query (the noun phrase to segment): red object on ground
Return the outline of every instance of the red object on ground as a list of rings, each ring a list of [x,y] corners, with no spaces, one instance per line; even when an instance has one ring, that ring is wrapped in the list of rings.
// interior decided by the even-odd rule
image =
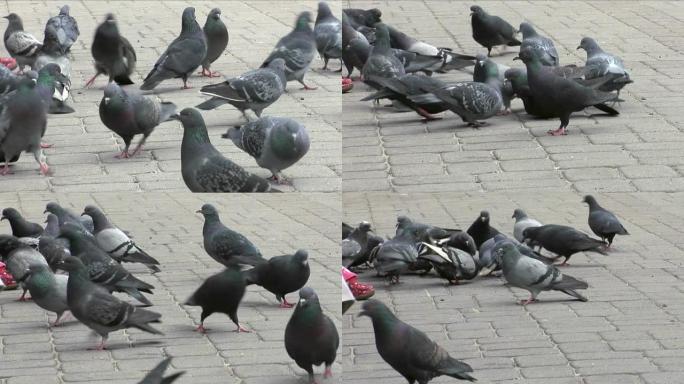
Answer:
[[[0,58],[0,63],[10,69],[13,69],[17,67],[17,64],[15,59],[10,57],[11,58]]]
[[[12,275],[8,272],[4,263],[0,262],[0,279],[4,285],[6,287],[3,289],[9,290],[14,289],[18,286]]]
[[[350,92],[353,87],[353,83],[351,79],[346,78],[342,78],[342,92],[345,93]]]
[[[373,296],[375,292],[374,287],[370,284],[364,284],[359,282],[356,274],[352,272],[345,268],[342,268],[342,274],[353,295],[356,300],[365,300]]]

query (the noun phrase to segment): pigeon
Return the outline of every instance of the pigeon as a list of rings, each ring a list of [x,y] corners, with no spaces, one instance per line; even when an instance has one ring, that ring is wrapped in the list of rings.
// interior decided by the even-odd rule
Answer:
[[[267,67],[271,61],[277,58],[281,58],[285,60],[285,72],[287,81],[291,81],[296,80],[303,85],[303,90],[314,90],[318,88],[308,86],[304,81],[304,77],[314,57],[316,50],[316,42],[313,31],[310,25],[312,21],[312,17],[310,12],[303,12],[298,15],[294,30],[279,40],[274,49],[263,63],[261,68]]]
[[[487,119],[497,114],[503,108],[503,100],[500,91],[496,88],[488,84],[473,82],[458,82],[449,84],[445,87],[435,89],[430,92],[423,95],[409,96],[409,100],[419,103],[443,101],[448,107],[448,109],[458,115],[468,126],[479,127],[486,123],[477,120]]]
[[[406,379],[409,384],[415,383],[426,384],[434,378],[441,376],[447,376],[462,380],[475,381],[477,380],[469,374],[474,371],[469,365],[450,356],[448,352],[433,341],[424,333],[397,318],[385,304],[380,301],[372,299],[364,303],[361,311],[357,316],[368,316],[372,321],[375,337],[375,343],[379,354],[389,365]]]
[[[398,236],[409,236],[415,243],[424,242],[432,243],[436,241],[450,237],[454,233],[461,231],[457,229],[451,229],[438,227],[414,221],[408,217],[402,215],[397,218],[396,230],[395,235]]]
[[[491,56],[491,51],[494,46],[520,46],[521,42],[515,36],[517,32],[512,25],[501,18],[497,16],[490,15],[479,6],[474,5],[470,7],[471,13],[471,23],[473,39],[488,50],[488,56]]]
[[[118,135],[124,140],[125,146],[122,152],[115,157],[123,159],[133,157],[142,149],[145,142],[156,126],[170,119],[170,117],[176,114],[176,105],[171,102],[160,102],[153,98],[144,96],[134,90],[130,91],[125,90],[114,82],[107,85],[104,90],[104,94],[99,106],[99,112],[100,118],[104,125]],[[133,152],[129,154],[129,149],[132,139],[137,134],[144,135]]]
[[[519,252],[526,256],[540,261],[546,264],[552,264],[553,260],[546,257],[535,251],[526,244],[517,242],[517,240],[513,240],[502,234],[497,234],[497,235],[484,242],[479,249],[479,256],[477,261],[480,268],[479,276],[485,276],[490,275],[492,272],[501,270],[502,266],[502,260],[496,256],[496,252],[504,245],[509,243],[515,245]]]
[[[184,129],[184,133],[181,148],[181,171],[184,182],[191,192],[281,192],[271,187],[267,180],[246,171],[238,165],[225,157],[211,144],[203,118],[197,110],[192,108],[186,108],[173,117],[181,121]]]
[[[559,269],[555,266],[546,264],[540,261],[520,254],[517,249],[513,244],[505,244],[497,251],[497,255],[502,258],[502,263],[503,275],[507,282],[512,286],[524,289],[530,292],[530,297],[526,300],[521,300],[520,304],[525,305],[535,302],[538,295],[541,291],[549,291],[547,290],[559,291],[576,298],[581,301],[586,302],[588,299],[576,291],[588,288],[588,284],[584,281],[575,278],[569,275],[561,273]]]
[[[371,47],[365,36],[355,30],[351,25],[345,13],[343,11],[342,18],[342,59],[347,71],[347,78],[350,78],[352,73],[355,68],[361,71],[370,53]]]
[[[10,235],[0,235],[0,260],[5,263],[7,270],[23,289],[22,295],[20,296],[19,301],[26,301],[25,295],[28,289],[22,281],[30,265],[43,265],[47,267],[48,263],[45,259],[39,252],[23,242],[17,237]]]
[[[279,58],[271,61],[267,67],[249,71],[239,76],[227,80],[221,83],[203,86],[199,92],[212,97],[208,100],[195,107],[202,110],[210,110],[228,103],[239,109],[246,118],[245,110],[252,110],[259,118],[264,109],[276,102],[285,91],[287,81],[285,74],[285,61]]]
[[[120,35],[114,14],[108,13],[105,18],[105,21],[97,27],[91,49],[91,53],[95,63],[96,74],[84,84],[87,87],[93,84],[96,78],[101,74],[105,74],[109,76],[109,82],[115,81],[118,85],[129,85],[134,83],[129,77],[134,71],[137,59],[135,50],[127,39]]]
[[[439,245],[446,246],[458,249],[463,251],[471,255],[471,256],[475,256],[477,252],[477,248],[473,239],[467,232],[459,231],[451,234],[448,238],[440,240],[437,242]]]
[[[370,253],[374,248],[383,242],[382,238],[373,234],[370,223],[365,221],[362,221],[357,228],[353,228],[351,233],[342,241],[342,256],[343,266],[348,268],[358,266],[368,262]]]
[[[237,327],[236,332],[250,332],[240,325],[237,314],[237,311],[246,289],[245,279],[239,269],[230,267],[223,271],[213,275],[205,280],[191,296],[186,300],[185,305],[202,307],[201,319],[200,324],[195,331],[202,333],[206,333],[207,329],[203,325],[206,318],[212,314],[217,312],[226,314]]]
[[[287,294],[298,290],[306,284],[310,275],[310,267],[308,261],[308,254],[307,250],[299,249],[292,255],[275,256],[249,270],[245,271],[245,280],[247,285],[255,284],[263,287],[270,292],[276,295],[276,299],[280,302],[280,308],[290,308],[294,305],[290,303],[285,299]]]
[[[0,175],[6,175],[10,173],[9,164],[10,160],[24,151],[31,152],[39,165],[41,174],[48,175],[49,169],[41,145],[41,139],[47,129],[47,109],[36,88],[36,83],[31,78],[25,78],[20,81],[16,93],[4,103],[0,117],[0,153],[5,161],[5,166],[0,171]]]
[[[55,238],[57,237],[43,235],[39,239],[38,251],[44,256],[50,268],[53,272],[57,272],[59,262],[71,255],[69,248],[69,242],[62,238]]]
[[[490,225],[490,216],[488,211],[482,210],[479,216],[471,225],[468,229],[467,232],[473,239],[477,248],[478,248],[487,240],[495,236],[500,233],[498,230]]]
[[[0,94],[4,95],[9,93],[17,88],[22,76],[16,74],[11,70],[4,65],[0,65]]]
[[[520,52],[526,49],[532,50],[539,59],[539,62],[544,66],[559,66],[559,56],[551,39],[538,34],[532,25],[526,22],[520,23],[520,31],[523,35],[523,40],[520,46]]]
[[[42,46],[38,52],[37,52],[35,61],[33,62],[32,69],[38,71],[46,65],[52,63],[59,65],[62,74],[68,78],[71,76],[71,62],[66,56],[59,44],[59,42],[56,29],[49,24],[46,26],[44,40]]]
[[[93,218],[94,224],[94,234],[97,245],[106,252],[115,260],[119,262],[140,263],[146,266],[154,273],[159,272],[159,262],[139,247],[120,229],[112,225],[102,211],[98,208],[92,205],[87,205],[84,210],[84,214]]]
[[[403,233],[390,240],[385,241],[379,246],[375,248],[369,257],[373,262],[375,268],[379,275],[383,275],[387,277],[390,284],[395,284],[399,283],[399,275],[413,269],[417,269],[418,255],[417,247],[414,239],[418,234],[415,232],[404,231]]]
[[[23,282],[25,286],[30,292],[32,300],[40,307],[45,310],[56,313],[57,317],[55,321],[49,325],[53,326],[58,326],[60,320],[65,312],[68,311],[67,296],[67,286],[68,276],[61,274],[57,275],[52,272],[48,266],[40,264],[31,264],[23,277]]]
[[[583,197],[583,202],[588,204],[589,208],[589,212],[588,223],[593,233],[600,237],[603,240],[608,242],[607,249],[611,246],[613,239],[616,235],[629,235],[628,232],[613,213],[600,206],[596,200],[592,195],[587,195]]]
[[[221,18],[221,10],[218,8],[213,8],[207,17],[203,30],[207,44],[207,53],[201,64],[203,68],[201,72],[202,76],[213,77],[221,76],[216,72],[212,72],[210,68],[211,64],[219,58],[227,47],[229,40],[229,35],[226,27]]]
[[[308,152],[310,145],[309,135],[305,127],[294,119],[278,117],[262,117],[255,121],[246,124],[240,127],[231,127],[222,137],[231,140],[239,148],[254,158],[260,167],[269,170],[272,174],[271,180],[281,183],[287,182],[281,175],[281,171],[291,166],[297,162]]]
[[[355,228],[349,225],[344,222],[342,222],[342,239],[346,239],[354,230]]]
[[[19,238],[26,237],[31,237],[38,238],[43,234],[44,228],[39,224],[27,221],[21,214],[20,212],[13,208],[6,208],[2,210],[2,216],[0,217],[0,221],[4,220],[8,220],[12,231],[12,235]]]
[[[436,89],[445,87],[448,85],[440,80],[429,76],[414,74],[406,74],[402,76],[388,78],[372,77],[379,91],[361,99],[361,101],[372,100],[376,100],[385,98],[396,101],[402,105],[407,107],[414,111],[428,121],[438,119],[432,115],[449,110],[449,105],[445,102],[431,94],[429,92]]]
[[[514,210],[512,217],[516,219],[515,220],[513,231],[513,235],[516,240],[523,243],[523,232],[526,228],[533,227],[539,227],[543,225],[538,221],[529,217],[523,210],[518,208]]]
[[[504,73],[509,67],[497,64],[492,60],[483,55],[478,55],[473,76],[473,81],[478,82],[485,83],[496,89],[501,96],[504,109],[500,114],[507,114],[511,112],[510,109],[511,100],[515,97],[513,89],[511,84],[505,81]]]
[[[343,17],[347,16],[346,17],[353,28],[358,30],[362,26],[370,27],[374,27],[376,24],[381,22],[382,13],[379,9],[375,8],[367,10],[359,9],[353,9],[349,8],[347,9],[343,9]]]
[[[622,88],[628,84],[633,83],[624,67],[622,59],[616,56],[602,50],[595,40],[589,37],[584,37],[581,41],[577,49],[584,49],[587,54],[587,59],[585,64],[586,70],[585,79],[599,78],[610,74],[615,75],[611,81],[602,85],[599,90],[606,92],[616,91],[619,98],[619,93]]]
[[[36,56],[40,50],[42,45],[34,36],[24,30],[21,18],[15,13],[11,13],[5,17],[9,22],[4,34],[4,42],[7,52],[15,59],[20,70],[27,66],[31,67],[36,58]]]
[[[207,42],[203,31],[200,27],[195,18],[195,9],[191,7],[187,7],[183,12],[182,19],[182,29],[180,34],[168,47],[155,64],[154,67],[146,77],[140,88],[142,90],[152,90],[164,80],[175,78],[182,78],[184,84],[182,89],[188,89],[187,79],[202,62],[207,54]]]
[[[167,367],[170,365],[172,357],[167,357],[148,373],[138,384],[171,384],[177,379],[185,373],[185,371],[181,371],[168,376],[164,377],[164,373]]]
[[[566,265],[569,259],[574,253],[581,252],[595,252],[605,254],[601,249],[607,245],[604,241],[592,238],[585,234],[571,227],[560,225],[549,224],[538,227],[532,227],[526,228],[523,232],[524,241],[531,245],[538,245],[556,254],[565,258],[561,265]]]
[[[389,32],[386,25],[381,23],[376,25],[376,41],[366,62],[362,69],[362,75],[365,82],[374,88],[379,89],[379,85],[373,80],[376,78],[390,78],[402,76],[406,73],[403,65],[399,59],[395,56],[391,50]]]
[[[69,309],[75,318],[102,337],[102,341],[95,349],[104,350],[109,333],[121,329],[136,328],[149,333],[163,335],[160,331],[152,327],[149,323],[160,323],[161,314],[140,308],[123,301],[114,296],[105,288],[90,281],[88,270],[81,260],[73,256],[65,259],[61,264],[60,268],[69,272],[67,287],[67,301]]]
[[[78,216],[54,202],[51,202],[46,205],[46,210],[42,213],[50,213],[56,216],[58,220],[59,227],[60,227],[67,223],[70,223],[74,225],[78,228],[84,233],[93,233],[94,227],[92,224],[92,218],[88,216]]]
[[[286,326],[284,338],[286,351],[299,367],[307,371],[310,384],[315,384],[313,366],[325,364],[324,378],[332,377],[331,366],[335,360],[340,343],[340,338],[334,322],[322,312],[318,296],[312,288],[304,287],[299,292],[300,298],[292,315]]]
[[[48,26],[52,27],[56,32],[57,39],[60,49],[63,54],[70,52],[70,48],[77,40],[80,34],[77,21],[70,14],[70,9],[69,5],[65,5],[60,8],[59,14],[48,19],[46,26],[46,31]]]
[[[470,280],[476,277],[479,271],[479,267],[472,254],[462,250],[448,246],[441,247],[423,242],[424,250],[417,258],[429,261],[439,276],[447,280],[451,284],[457,285],[462,280]]]
[[[36,88],[48,110],[48,114],[62,114],[73,113],[75,109],[65,104],[70,94],[71,83],[68,77],[63,74],[59,65],[55,63],[48,63],[39,70],[37,81]]]
[[[221,221],[217,210],[212,204],[204,204],[198,212],[204,216],[203,235],[203,239],[205,251],[215,260],[227,267],[238,266],[255,266],[266,262],[257,248],[244,236],[226,227]]]
[[[319,54],[324,60],[324,65],[323,70],[327,69],[329,59],[341,59],[342,55],[342,26],[340,20],[334,16],[329,6],[326,2],[322,1],[318,3],[318,11],[313,32],[315,38],[317,50]],[[343,69],[340,66],[340,71]]]

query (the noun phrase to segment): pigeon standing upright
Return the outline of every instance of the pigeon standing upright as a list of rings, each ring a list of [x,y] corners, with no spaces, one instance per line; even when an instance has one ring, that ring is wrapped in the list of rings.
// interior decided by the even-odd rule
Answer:
[[[384,241],[381,237],[372,234],[371,224],[366,221],[362,221],[356,228],[352,228],[350,233],[342,240],[342,265],[348,268],[358,266],[368,262],[370,253],[373,249]]]
[[[170,365],[172,357],[167,357],[154,368],[148,372],[148,374],[137,384],[171,384],[177,379],[185,373],[185,371],[181,371],[168,376],[164,377],[164,373],[167,367]]]
[[[68,78],[71,76],[71,63],[69,59],[63,51],[59,43],[57,30],[52,25],[48,24],[45,29],[43,45],[37,53],[36,58],[32,65],[33,70],[38,71],[46,65],[52,63],[59,65],[62,74]]]
[[[57,326],[64,313],[68,310],[67,297],[67,286],[68,276],[61,274],[58,275],[53,273],[48,266],[40,264],[33,264],[28,266],[28,270],[24,276],[23,282],[30,293],[33,301],[40,307],[48,311],[56,313],[57,319],[50,326]]]
[[[531,227],[539,227],[543,225],[540,222],[534,219],[529,217],[523,210],[518,208],[514,210],[512,217],[516,219],[515,220],[513,231],[514,238],[519,242],[523,242],[523,232],[526,228]]]
[[[310,275],[310,267],[308,261],[308,251],[300,249],[296,251],[293,255],[285,255],[272,257],[265,262],[257,264],[255,267],[245,272],[245,280],[247,285],[255,284],[263,287],[270,292],[276,295],[276,299],[280,302],[280,308],[290,308],[294,305],[290,303],[285,299],[287,294],[298,290],[306,284]]]
[[[524,22],[520,24],[520,31],[523,35],[523,40],[520,47],[520,53],[525,49],[531,49],[539,58],[540,63],[545,66],[559,66],[559,56],[552,40],[544,36],[538,34],[534,28],[530,23]]]
[[[349,22],[347,15],[343,11],[342,20],[342,59],[347,71],[347,77],[350,78],[352,73],[355,68],[361,71],[370,52],[370,45],[365,37],[354,29]]]
[[[587,195],[583,197],[583,202],[587,203],[589,207],[589,211],[588,224],[592,231],[603,240],[607,240],[608,243],[607,248],[611,246],[613,239],[616,235],[629,235],[628,232],[613,213],[600,206],[596,200],[592,195]]]
[[[6,50],[16,61],[20,71],[26,66],[32,66],[42,45],[34,36],[24,30],[23,23],[20,17],[15,13],[11,13],[5,17],[9,22],[4,34],[4,42]]]
[[[488,211],[482,210],[479,216],[471,225],[468,229],[467,232],[473,239],[477,248],[478,248],[487,240],[501,233],[498,230],[490,225],[490,215]]]
[[[378,90],[380,87],[377,83],[373,81],[376,78],[392,78],[402,76],[406,73],[403,65],[391,50],[389,32],[386,25],[380,23],[376,25],[376,41],[367,60],[362,69],[362,75],[365,82]]]
[[[323,70],[327,69],[329,59],[341,59],[342,55],[342,26],[340,20],[334,16],[329,6],[326,2],[322,1],[318,3],[318,11],[314,28],[314,33],[317,49],[319,54],[324,60],[324,65]],[[341,72],[342,66],[339,71]]]
[[[474,40],[484,47],[488,49],[488,56],[491,56],[492,47],[497,46],[520,46],[521,42],[515,36],[517,32],[512,25],[501,18],[497,16],[490,15],[479,6],[474,5],[470,7],[471,13],[471,19],[472,35]]]
[[[77,40],[80,34],[77,21],[70,14],[70,9],[69,5],[65,5],[60,8],[59,14],[48,19],[46,26],[50,26],[55,29],[59,46],[62,53],[65,54],[70,52],[71,47]]]
[[[584,37],[581,41],[577,49],[584,49],[587,54],[587,59],[585,65],[586,70],[585,75],[586,79],[590,79],[599,78],[608,75],[614,75],[611,81],[602,85],[598,89],[606,92],[617,91],[617,97],[619,97],[620,90],[625,86],[633,82],[624,67],[624,64],[621,58],[606,52],[602,49],[595,40],[589,37]]]
[[[28,288],[21,282],[26,274],[30,265],[43,265],[47,267],[48,263],[45,259],[39,252],[16,237],[11,235],[0,235],[0,260],[4,262],[8,271],[13,277],[22,286],[23,290],[22,294],[18,300],[23,302]]]
[[[91,49],[91,53],[95,62],[96,73],[84,86],[89,87],[101,73],[109,76],[109,82],[115,81],[118,85],[129,85],[134,83],[130,78],[135,68],[137,57],[135,51],[129,41],[120,34],[114,15],[110,13],[106,15],[105,21],[97,27]]]
[[[228,268],[206,279],[194,293],[186,300],[185,305],[192,306],[200,306],[202,309],[200,325],[195,329],[201,333],[206,333],[207,329],[203,325],[206,318],[212,314],[217,312],[226,314],[237,327],[236,332],[250,332],[240,325],[237,313],[238,308],[245,292],[245,279],[240,270],[234,267],[228,267]]]
[[[36,238],[41,236],[43,234],[44,230],[40,224],[27,221],[21,214],[20,212],[13,208],[6,208],[2,210],[2,216],[0,217],[0,221],[4,220],[8,220],[12,231],[12,235],[19,238],[26,237],[32,237]]]
[[[219,58],[227,46],[229,41],[229,35],[226,27],[221,18],[221,10],[218,8],[214,8],[210,12],[203,28],[207,43],[207,51],[206,56],[202,62],[202,70],[201,72],[202,76],[213,77],[221,76],[216,72],[212,72],[210,68],[211,64]]]
[[[592,238],[586,234],[571,227],[560,225],[548,224],[538,227],[528,227],[523,232],[523,239],[531,246],[538,245],[564,258],[562,265],[566,265],[569,259],[574,253],[581,252],[593,252],[605,254],[601,249],[607,245],[604,241]]]

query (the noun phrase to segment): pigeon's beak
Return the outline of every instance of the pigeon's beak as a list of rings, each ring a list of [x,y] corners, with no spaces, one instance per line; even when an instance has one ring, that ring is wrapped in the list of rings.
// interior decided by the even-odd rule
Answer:
[[[48,223],[48,222],[47,218],[44,222],[44,223]]]
[[[511,218],[515,218],[515,214],[514,213],[511,217]]]
[[[85,212],[81,213],[81,216],[84,216],[88,214],[84,211]]]
[[[307,304],[307,300],[303,298],[301,298],[298,303],[300,307],[301,305],[302,307],[306,305]]]
[[[578,50],[582,48],[583,47],[579,46],[576,48]]]
[[[482,268],[478,274],[479,277],[486,276],[490,274],[494,269],[496,267],[492,266],[490,266],[488,267]]]
[[[486,220],[486,217],[482,217],[479,219],[483,222],[487,221]]]
[[[180,115],[178,114],[174,114],[169,117],[170,120],[175,120],[180,121]]]
[[[0,216],[0,221],[2,221],[8,218],[6,216],[2,216],[1,218]]]
[[[3,18],[8,19],[9,19],[9,15],[5,15],[7,16],[3,16]]]
[[[194,213],[200,213],[201,215],[202,211],[203,210],[198,210]]]
[[[104,97],[104,99],[103,99],[105,104],[108,104],[110,100],[110,98],[108,97]]]
[[[519,60],[520,60],[522,59],[518,56],[517,56],[513,58],[514,61]]]
[[[357,318],[365,316],[369,316],[367,312],[362,310],[362,311],[359,312],[356,316]]]
[[[48,213],[48,212],[47,208],[43,213],[43,214]]]

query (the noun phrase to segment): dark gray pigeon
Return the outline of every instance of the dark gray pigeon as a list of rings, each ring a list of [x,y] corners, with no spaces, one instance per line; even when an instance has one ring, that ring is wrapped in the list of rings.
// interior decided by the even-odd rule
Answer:
[[[375,8],[367,10],[359,9],[348,8],[343,10],[343,17],[346,16],[350,24],[353,28],[358,30],[361,26],[370,27],[374,27],[376,24],[381,22],[382,13],[379,9]]]
[[[48,63],[39,70],[37,81],[36,88],[48,110],[48,114],[62,114],[73,113],[74,109],[66,104],[68,97],[69,99],[71,83],[69,78],[63,74],[59,65],[55,63]]]
[[[538,34],[534,28],[530,23],[524,22],[520,24],[520,31],[523,35],[523,40],[520,48],[520,52],[526,49],[529,49],[533,51],[539,59],[540,63],[545,66],[559,66],[559,56],[552,40],[544,36]]]
[[[278,117],[262,117],[256,121],[250,122],[240,127],[231,127],[222,137],[231,140],[239,148],[254,158],[260,167],[269,170],[272,174],[271,180],[281,183],[286,183],[286,179],[281,175],[281,171],[295,164],[308,152],[310,145],[309,135],[305,127],[293,119]]]
[[[23,23],[20,17],[15,13],[11,13],[5,17],[9,22],[4,34],[4,42],[7,52],[15,59],[20,70],[23,70],[24,66],[32,66],[42,45],[34,36],[24,30]]]
[[[187,108],[181,111],[179,115],[175,115],[183,124],[184,132],[181,150],[181,171],[184,182],[191,192],[281,192],[272,188],[267,180],[246,171],[240,166],[224,156],[211,144],[203,118],[197,110],[192,108]]]
[[[409,96],[409,100],[418,103],[422,103],[442,101],[448,106],[449,110],[458,115],[468,126],[479,127],[486,123],[478,120],[484,120],[496,115],[503,108],[503,100],[501,94],[498,89],[488,84],[473,82],[458,82],[449,84],[445,87],[435,89],[428,93],[420,95]]]
[[[376,25],[376,41],[366,62],[362,70],[362,75],[365,82],[374,88],[380,89],[379,85],[373,80],[376,78],[390,78],[402,76],[406,74],[403,64],[394,54],[391,50],[389,32],[387,26],[381,23]]]
[[[211,64],[215,61],[222,55],[228,44],[229,40],[229,36],[227,28],[221,19],[221,11],[219,8],[215,8],[210,11],[204,26],[203,30],[207,43],[207,52],[205,57],[201,64],[202,66],[201,76],[214,77],[220,76],[220,74],[216,72],[212,72],[210,68]]]
[[[102,337],[101,343],[97,346],[96,350],[104,350],[109,333],[122,329],[136,328],[149,333],[163,335],[163,333],[149,325],[149,323],[160,323],[161,314],[140,308],[123,301],[114,296],[103,287],[90,281],[88,271],[82,261],[75,257],[68,257],[61,264],[60,268],[69,272],[67,288],[67,300],[69,309],[75,318]]]
[[[471,13],[471,19],[472,35],[474,40],[484,47],[488,49],[488,56],[491,56],[491,51],[494,46],[520,46],[521,42],[515,36],[517,32],[513,26],[498,16],[490,15],[478,6],[474,5],[470,7]]]
[[[291,81],[296,80],[303,85],[303,90],[314,90],[318,88],[305,85],[304,78],[315,55],[316,49],[316,42],[313,31],[310,25],[312,21],[312,17],[310,12],[302,12],[297,18],[294,30],[279,40],[274,49],[263,63],[261,67],[263,68],[268,66],[270,62],[277,58],[282,58],[285,62],[285,72],[287,81]]]
[[[451,284],[457,285],[463,280],[470,280],[476,277],[479,271],[479,266],[473,255],[463,250],[447,246],[437,246],[427,243],[422,243],[423,247],[422,251],[417,258],[429,261],[439,276],[447,280]]]
[[[349,225],[344,222],[342,222],[342,239],[344,239],[348,237],[353,231],[355,228]]]
[[[154,98],[145,96],[133,90],[127,91],[114,82],[107,85],[104,90],[104,94],[99,106],[99,112],[100,118],[104,125],[118,135],[124,140],[125,148],[116,158],[129,158],[134,156],[140,151],[149,136],[159,124],[169,120],[176,112],[176,105],[171,102],[160,102]],[[133,152],[129,154],[129,148],[134,135],[142,134],[143,136]]]
[[[389,365],[406,379],[409,384],[415,383],[426,384],[434,378],[441,376],[447,376],[462,380],[475,381],[477,380],[469,374],[474,371],[469,365],[451,357],[447,351],[431,340],[421,331],[400,320],[380,301],[372,299],[365,302],[358,316],[368,316],[372,320],[375,337],[375,343],[379,354]]]
[[[600,206],[596,200],[592,195],[587,195],[583,197],[583,202],[588,204],[589,208],[589,212],[588,223],[592,231],[603,240],[608,242],[607,249],[611,246],[613,239],[616,235],[629,235],[628,232],[613,213]]]
[[[477,248],[475,244],[474,239],[467,233],[463,231],[459,231],[451,234],[448,238],[439,240],[437,243],[443,246],[448,246],[454,248],[459,249],[473,256],[475,256],[477,252]]]
[[[59,43],[57,31],[54,27],[49,24],[45,28],[43,45],[42,46],[36,55],[36,58],[32,65],[33,70],[38,71],[46,65],[52,63],[59,65],[62,74],[68,78],[71,76],[71,64],[69,59],[63,51]]]
[[[523,236],[523,232],[526,228],[533,227],[539,227],[543,225],[540,222],[534,219],[529,217],[523,210],[518,208],[514,210],[512,217],[516,219],[515,220],[513,231],[514,238],[521,243],[524,239]]]
[[[188,89],[187,79],[202,62],[207,54],[207,45],[206,38],[195,17],[195,8],[189,7],[183,11],[182,20],[182,29],[180,34],[168,47],[155,64],[154,67],[146,77],[140,88],[142,90],[149,90],[153,89],[164,80],[175,78],[182,78],[183,82],[183,89]]]
[[[137,384],[171,384],[177,379],[185,373],[185,371],[181,371],[168,376],[164,377],[164,373],[167,368],[171,363],[172,357],[167,357],[154,368],[148,372],[148,374]]]
[[[498,230],[490,225],[490,216],[489,211],[483,210],[475,221],[471,225],[468,229],[467,232],[473,239],[477,248],[478,248],[487,240],[501,233]]]
[[[310,384],[315,384],[313,366],[325,364],[324,378],[332,377],[331,367],[336,358],[337,352],[340,342],[339,334],[333,321],[322,312],[318,296],[311,287],[303,287],[299,293],[299,300],[293,314],[286,326],[284,338],[286,351],[299,367],[307,371]]]
[[[399,235],[390,240],[384,242],[373,250],[369,258],[373,263],[374,267],[379,275],[387,276],[390,284],[395,284],[399,283],[399,278],[401,274],[414,270],[427,270],[431,269],[429,262],[421,261],[428,265],[426,269],[418,263],[418,254],[417,245],[414,239],[418,236],[417,231],[404,231]]]
[[[49,213],[46,218],[45,222],[44,235],[51,237],[55,237],[59,236],[59,219],[55,214]]]
[[[40,224],[27,221],[21,214],[20,212],[13,208],[6,208],[2,210],[2,216],[0,217],[0,221],[4,220],[8,220],[9,223],[12,230],[12,235],[19,238],[26,237],[31,237],[38,238],[43,234],[44,230]]]
[[[215,313],[225,313],[237,327],[236,332],[251,332],[240,325],[237,313],[240,303],[244,295],[246,287],[245,283],[245,279],[239,269],[230,267],[206,279],[190,297],[186,300],[185,305],[202,307],[201,319],[200,324],[195,331],[206,334],[207,330],[203,325],[206,318]]]
[[[52,272],[48,266],[40,264],[34,264],[29,266],[24,278],[23,283],[30,292],[32,300],[40,307],[45,310],[56,313],[56,320],[49,325],[54,326],[58,326],[59,322],[63,315],[68,309],[67,298],[67,286],[68,276],[61,274],[57,275]]]
[[[7,270],[20,285],[23,289],[22,295],[20,296],[19,301],[26,300],[25,296],[28,289],[22,281],[30,265],[43,265],[47,267],[48,263],[45,259],[39,252],[16,237],[11,235],[0,235],[0,259],[6,264]]]
[[[110,13],[106,15],[105,21],[97,27],[91,49],[91,53],[95,63],[96,74],[84,84],[87,87],[91,85],[100,74],[105,74],[109,76],[109,82],[115,81],[118,85],[129,85],[134,83],[129,77],[134,71],[137,59],[135,51],[130,43],[127,39],[120,35],[114,15]]]
[[[253,268],[245,272],[245,280],[248,285],[256,284],[263,287],[270,292],[275,294],[281,308],[290,308],[294,305],[290,303],[285,299],[287,294],[298,290],[306,284],[310,275],[310,268],[308,260],[308,251],[301,249],[296,251],[293,255],[285,255],[272,257],[265,262],[259,263]]]
[[[524,241],[531,246],[538,245],[564,258],[562,265],[566,265],[569,259],[574,253],[581,252],[593,252],[605,254],[602,250],[607,244],[603,241],[591,238],[586,234],[568,226],[549,224],[538,227],[532,227],[526,228],[523,232]]]
[[[324,60],[324,65],[323,70],[327,69],[329,59],[341,59],[342,55],[342,26],[340,20],[334,16],[329,6],[326,2],[322,1],[318,3],[318,11],[313,32],[315,37],[316,45],[319,54]],[[343,69],[341,65],[340,72]]]
[[[369,261],[370,252],[377,246],[384,242],[384,239],[372,233],[371,223],[363,221],[355,228],[351,228],[351,232],[342,240],[342,264],[347,268],[359,266]]]
[[[395,101],[402,105],[407,107],[414,111],[421,116],[427,121],[439,119],[432,114],[440,113],[449,109],[449,105],[445,102],[430,93],[433,90],[445,87],[448,85],[437,78],[428,76],[415,74],[407,74],[402,76],[388,78],[374,77],[373,81],[376,85],[378,91],[360,100],[362,101],[371,100],[387,99]]]
[[[607,75],[612,75],[612,80],[602,85],[599,90],[606,92],[617,91],[618,98],[621,89],[628,84],[633,83],[628,74],[624,66],[622,59],[617,56],[613,55],[602,50],[596,41],[589,37],[584,37],[581,41],[577,49],[584,49],[587,54],[587,59],[585,65],[586,69],[585,74],[586,79],[600,78]]]
[[[59,267],[58,264],[65,258],[71,255],[69,248],[69,243],[66,239],[53,237],[54,236],[48,236],[44,234],[39,239],[38,251],[43,255],[52,271],[56,273]]]
[[[67,209],[54,202],[51,202],[46,205],[46,210],[42,213],[50,213],[55,215],[58,219],[59,228],[60,227],[67,223],[71,223],[80,229],[84,233],[92,233],[94,229],[94,226],[92,222],[92,218],[88,216],[78,216]]]
[[[370,53],[371,48],[370,44],[366,38],[352,27],[347,18],[346,13],[343,12],[342,19],[342,59],[347,71],[347,77],[350,78],[355,67],[360,73]]]
[[[231,104],[241,111],[247,120],[249,120],[245,114],[245,110],[252,110],[259,117],[264,109],[276,102],[285,91],[287,81],[285,74],[285,61],[279,58],[271,61],[267,67],[249,71],[239,76],[227,80],[221,83],[202,86],[200,93],[213,97],[195,107],[202,110],[210,110],[227,103]]]
[[[530,299],[520,301],[520,305],[526,305],[536,301],[536,298],[541,291],[560,291],[576,298],[581,301],[586,302],[587,298],[578,293],[577,290],[588,288],[588,284],[583,281],[562,273],[555,266],[546,264],[540,261],[520,254],[517,249],[513,244],[505,244],[497,251],[497,255],[502,258],[502,263],[503,275],[508,283],[513,286],[530,291]]]
[[[48,19],[46,26],[46,31],[48,26],[52,27],[56,32],[57,41],[61,51],[64,55],[69,52],[71,47],[76,41],[80,34],[77,22],[70,14],[70,9],[69,5],[65,5],[60,8],[59,14]]]

